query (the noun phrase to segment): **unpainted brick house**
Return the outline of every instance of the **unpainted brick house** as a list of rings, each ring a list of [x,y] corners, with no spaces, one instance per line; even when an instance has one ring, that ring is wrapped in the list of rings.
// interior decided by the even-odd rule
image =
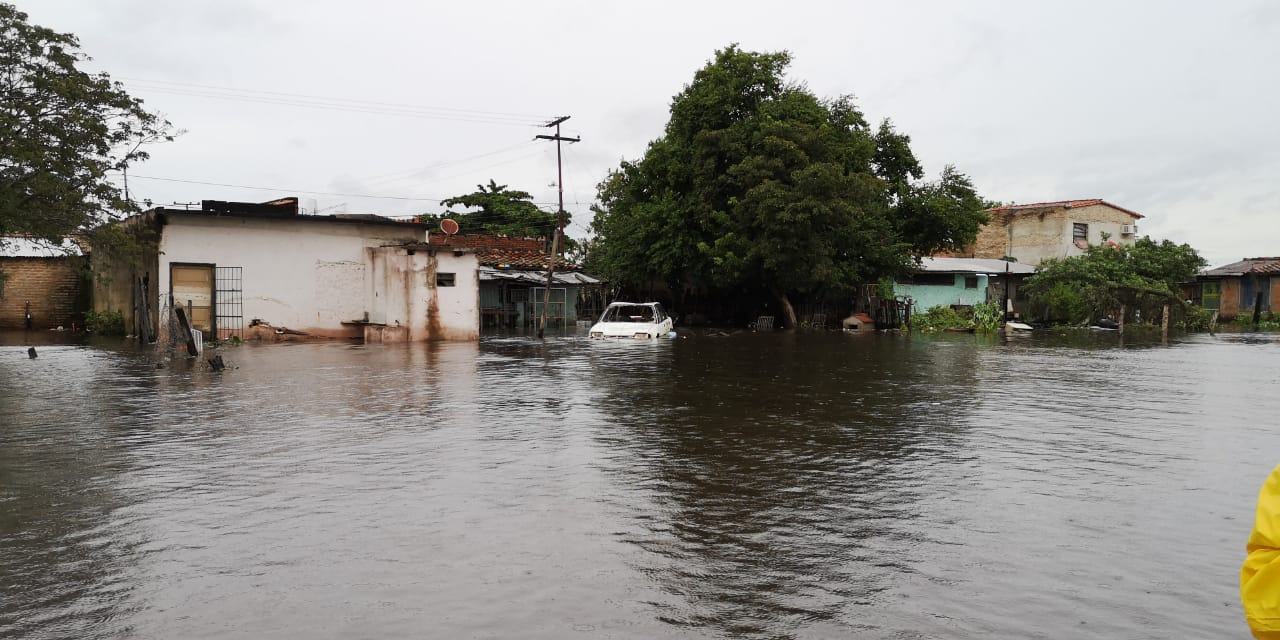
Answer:
[[[989,222],[981,228],[974,244],[968,251],[953,253],[948,256],[988,259],[1014,258],[1020,263],[1034,266],[1047,259],[1082,255],[1088,246],[1104,243],[1132,244],[1137,236],[1137,222],[1144,215],[1099,199],[1087,199],[1003,206],[987,210]]]
[[[2,237],[0,241],[0,329],[24,329],[45,330],[61,326],[69,328],[87,306],[85,279],[81,249],[73,242],[67,239],[61,246],[24,237]]]

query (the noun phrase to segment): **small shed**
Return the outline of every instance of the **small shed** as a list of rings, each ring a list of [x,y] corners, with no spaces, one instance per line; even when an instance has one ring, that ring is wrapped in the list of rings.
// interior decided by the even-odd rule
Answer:
[[[989,302],[1002,303],[1008,290],[1009,308],[1005,311],[1019,311],[1021,302],[1018,288],[1024,278],[1036,272],[1034,266],[994,259],[934,257],[926,257],[921,259],[920,270],[912,276],[898,279],[893,290],[897,296],[909,296],[914,300],[913,313],[923,313],[935,306],[966,307]]]
[[[70,328],[78,316],[87,306],[85,280],[81,247],[70,239],[63,239],[60,243],[19,236],[0,237],[0,329],[48,329],[60,326]]]
[[[546,238],[505,236],[489,234],[431,234],[429,243],[441,249],[454,248],[475,251],[479,260],[479,294],[480,322],[482,327],[532,327],[540,317],[547,299],[547,278],[549,255]],[[580,267],[560,256],[555,256],[547,315],[550,327],[564,327],[580,319],[595,319],[603,308],[602,281],[582,271]]]
[[[1260,305],[1260,311],[1268,312],[1280,309],[1280,281],[1280,257],[1244,258],[1237,262],[1211,269],[1201,273],[1197,279],[1199,299],[1201,307],[1218,311],[1221,318],[1228,320],[1242,313],[1251,313],[1256,305]]]

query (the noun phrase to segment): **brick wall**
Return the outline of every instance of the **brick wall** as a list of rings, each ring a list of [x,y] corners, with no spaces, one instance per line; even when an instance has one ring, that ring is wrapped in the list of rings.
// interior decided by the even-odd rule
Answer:
[[[974,243],[969,247],[970,253],[966,257],[1000,259],[1008,255],[1008,227],[1011,223],[1013,215],[1009,212],[993,211],[988,211],[989,222],[980,228]]]
[[[80,276],[80,259],[68,257],[52,258],[0,258],[0,269],[4,274],[4,282],[0,286],[0,329],[20,329],[24,327],[26,302],[30,302],[30,308],[34,329],[42,330],[60,326],[69,328],[79,309],[77,308],[82,291],[82,280]]]

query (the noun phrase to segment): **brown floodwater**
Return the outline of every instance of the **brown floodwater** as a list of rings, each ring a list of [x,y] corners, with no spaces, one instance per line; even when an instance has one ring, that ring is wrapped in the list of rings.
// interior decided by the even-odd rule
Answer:
[[[343,344],[249,345],[221,350],[231,368],[219,374],[182,360],[157,368],[155,355],[118,344],[43,344],[35,361],[11,335],[0,348],[0,636],[31,638],[1237,638],[1246,636],[1236,585],[1258,486],[1280,458],[1280,342],[1269,336],[1225,335],[1119,347],[1114,334],[1079,337],[869,336],[745,333],[723,337],[696,335],[651,343],[597,343],[578,336],[488,336],[478,343],[358,346]]]

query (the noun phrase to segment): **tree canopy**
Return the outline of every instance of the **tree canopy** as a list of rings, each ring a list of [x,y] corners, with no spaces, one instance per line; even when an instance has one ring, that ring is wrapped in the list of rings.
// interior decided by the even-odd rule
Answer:
[[[1180,302],[1179,284],[1194,280],[1196,273],[1208,263],[1191,246],[1164,240],[1159,243],[1145,236],[1131,245],[1107,243],[1089,246],[1081,256],[1047,260],[1041,263],[1036,274],[1027,280],[1025,290],[1033,307],[1042,310],[1054,319],[1075,322],[1083,322],[1098,318],[1125,305],[1130,309]]]
[[[912,270],[914,258],[971,243],[986,215],[968,177],[948,166],[937,181],[922,183],[923,170],[910,149],[910,139],[885,121],[873,130],[849,96],[821,100],[801,84],[787,82],[783,74],[792,59],[787,52],[765,53],[743,51],[735,45],[721,50],[673,100],[664,134],[650,143],[642,159],[624,162],[599,185],[589,266],[616,283],[638,285],[660,277],[675,291],[693,282],[723,289],[755,287],[771,292],[782,304],[789,326],[795,326],[789,296],[823,293],[847,294],[860,284]]]
[[[24,234],[53,241],[124,214],[134,209],[108,176],[148,157],[143,144],[173,138],[168,121],[145,110],[141,101],[128,95],[120,83],[112,81],[106,73],[90,74],[78,67],[91,58],[80,51],[77,37],[28,23],[26,14],[11,5],[0,3],[0,235]]]
[[[533,201],[533,196],[528,192],[509,189],[507,185],[499,185],[492,178],[487,185],[477,185],[477,191],[444,200],[442,204],[447,207],[464,207],[470,210],[457,211],[447,210],[441,214],[425,214],[418,219],[430,223],[448,217],[457,221],[463,232],[483,233],[527,237],[551,237],[558,224],[557,214],[541,210]],[[571,216],[566,212],[565,221],[567,226]]]

